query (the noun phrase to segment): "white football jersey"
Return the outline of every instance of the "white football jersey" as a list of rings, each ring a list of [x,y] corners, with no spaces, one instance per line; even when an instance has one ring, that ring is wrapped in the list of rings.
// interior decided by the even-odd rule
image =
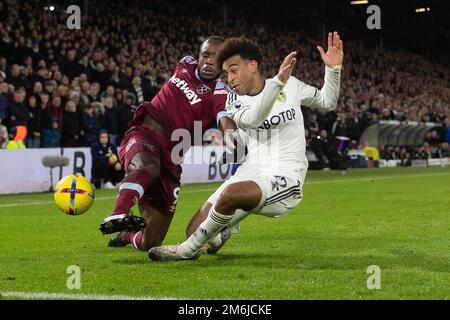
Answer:
[[[244,110],[259,105],[267,87],[267,82],[272,80],[268,79],[263,90],[258,94],[253,96],[247,95],[238,95],[234,92],[229,93],[226,105],[226,110],[237,124],[241,138],[245,141],[248,149],[248,154],[239,170],[255,174],[289,175],[300,169],[306,169],[308,165],[306,154],[306,144],[304,128],[304,121],[301,109],[301,105],[329,110],[335,109],[340,85],[340,70],[330,70],[326,70],[325,87],[331,86],[333,90],[321,90],[306,84],[294,77],[290,77],[278,96],[269,115],[258,128],[245,128],[239,121],[241,115]],[[331,97],[331,99],[324,99],[324,96]]]

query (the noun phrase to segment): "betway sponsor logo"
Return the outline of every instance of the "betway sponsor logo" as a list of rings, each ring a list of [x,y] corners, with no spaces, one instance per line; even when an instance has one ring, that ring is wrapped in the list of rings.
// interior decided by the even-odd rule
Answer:
[[[198,96],[189,86],[187,82],[176,77],[172,77],[170,81],[184,93],[191,105],[193,105],[197,103],[202,101]]]

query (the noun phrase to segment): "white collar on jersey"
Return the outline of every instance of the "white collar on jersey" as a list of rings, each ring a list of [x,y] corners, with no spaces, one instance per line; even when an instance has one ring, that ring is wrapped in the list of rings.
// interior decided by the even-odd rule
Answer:
[[[264,84],[262,88],[258,93],[254,94],[247,94],[247,96],[253,97],[257,96],[262,93],[265,87],[267,79],[265,79],[264,82]]]
[[[198,80],[205,83],[206,82],[217,82],[219,79],[214,80],[210,81],[206,81],[202,79],[201,78],[199,74],[197,67],[195,70],[195,75]]]
[[[197,79],[203,82],[204,81],[200,78],[197,67],[195,70],[195,75]]]

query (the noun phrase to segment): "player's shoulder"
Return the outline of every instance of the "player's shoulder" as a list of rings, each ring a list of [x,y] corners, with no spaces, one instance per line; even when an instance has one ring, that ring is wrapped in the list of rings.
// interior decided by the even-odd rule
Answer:
[[[287,82],[286,81],[285,87],[289,85],[296,84],[297,84],[301,81],[294,76],[290,76],[290,77]],[[269,80],[273,80],[274,78],[275,77],[268,79]]]
[[[198,63],[197,59],[196,59],[193,57],[189,55],[188,55],[184,57],[177,63],[180,64],[197,65]]]
[[[219,79],[213,82],[214,91],[213,89],[213,95],[221,95],[229,97],[228,96],[228,95],[231,91],[230,87],[225,83]]]
[[[245,104],[243,100],[245,100],[245,96],[241,96],[237,94],[234,90],[230,90],[230,91],[227,96],[226,105],[226,109],[229,110],[237,110],[239,109]]]

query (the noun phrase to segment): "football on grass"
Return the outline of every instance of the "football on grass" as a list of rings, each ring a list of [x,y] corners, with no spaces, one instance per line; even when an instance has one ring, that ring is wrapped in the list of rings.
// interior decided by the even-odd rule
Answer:
[[[56,186],[54,196],[55,203],[60,210],[69,215],[79,215],[85,213],[92,205],[94,201],[94,188],[88,179],[80,175],[70,175],[61,179]]]

